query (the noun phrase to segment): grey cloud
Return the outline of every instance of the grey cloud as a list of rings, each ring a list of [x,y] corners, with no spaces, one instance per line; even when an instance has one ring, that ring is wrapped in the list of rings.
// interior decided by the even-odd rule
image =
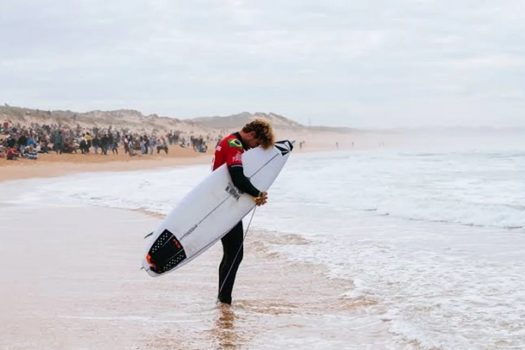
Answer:
[[[45,108],[104,109],[127,107],[164,115],[191,116],[237,112],[241,110],[272,111],[293,116],[302,122],[323,117],[327,123],[352,126],[427,125],[434,122],[525,125],[525,118],[520,118],[523,107],[525,72],[524,62],[525,20],[520,1],[506,0],[494,3],[465,0],[461,1],[334,1],[326,3],[305,0],[277,1],[112,1],[88,0],[71,2],[50,0],[11,2],[0,0],[0,94],[7,103]]]

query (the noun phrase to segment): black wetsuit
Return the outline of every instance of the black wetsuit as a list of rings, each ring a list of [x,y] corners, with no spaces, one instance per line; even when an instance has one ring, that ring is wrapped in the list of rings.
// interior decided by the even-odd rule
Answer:
[[[236,274],[243,257],[243,225],[241,219],[221,240],[223,247],[223,257],[219,267],[219,289],[218,298],[220,302],[231,304],[232,300],[232,292],[235,280]],[[249,148],[243,143],[239,133],[235,133],[226,137],[217,145],[213,170],[226,162],[233,184],[241,191],[256,197],[260,195],[260,191],[253,186],[248,178],[244,175],[241,154]]]

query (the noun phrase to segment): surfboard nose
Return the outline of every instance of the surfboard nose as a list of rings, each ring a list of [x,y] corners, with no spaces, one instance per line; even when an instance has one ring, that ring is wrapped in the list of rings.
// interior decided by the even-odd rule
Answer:
[[[283,156],[291,152],[293,149],[295,141],[283,140],[281,141],[277,141],[274,146],[280,151]]]

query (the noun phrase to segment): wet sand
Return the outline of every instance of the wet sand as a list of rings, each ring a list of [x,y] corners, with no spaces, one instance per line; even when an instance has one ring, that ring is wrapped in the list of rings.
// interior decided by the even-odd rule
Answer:
[[[0,262],[4,268],[0,282],[0,305],[1,349],[99,349],[103,348],[124,349],[269,349],[285,348],[381,349],[387,347],[386,321],[370,315],[370,308],[376,303],[372,300],[351,299],[342,295],[352,287],[349,281],[328,279],[320,266],[289,261],[270,249],[272,244],[284,244],[301,249],[302,245],[313,244],[295,235],[285,235],[275,232],[249,232],[246,244],[245,257],[238,274],[232,307],[221,307],[216,304],[217,269],[221,254],[221,245],[217,244],[190,264],[165,276],[153,279],[139,269],[144,247],[143,237],[159,223],[159,218],[139,212],[97,207],[64,207],[26,208],[3,206],[0,218]]]

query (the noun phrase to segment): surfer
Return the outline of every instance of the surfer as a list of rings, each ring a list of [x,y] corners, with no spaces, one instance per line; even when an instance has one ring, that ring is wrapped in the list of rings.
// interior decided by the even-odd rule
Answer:
[[[260,146],[266,149],[272,146],[274,142],[274,137],[271,125],[263,120],[257,119],[248,123],[239,131],[224,137],[218,144],[215,151],[215,156],[213,166],[213,171],[223,164],[226,164],[233,183],[239,190],[252,196],[257,206],[263,205],[267,202],[268,196],[266,192],[260,191],[256,188],[244,174],[242,160],[242,153],[248,149]],[[223,257],[219,267],[219,288],[218,299],[220,303],[231,304],[232,300],[231,295],[237,271],[243,257],[243,226],[241,221],[235,225],[221,240],[223,247]]]

